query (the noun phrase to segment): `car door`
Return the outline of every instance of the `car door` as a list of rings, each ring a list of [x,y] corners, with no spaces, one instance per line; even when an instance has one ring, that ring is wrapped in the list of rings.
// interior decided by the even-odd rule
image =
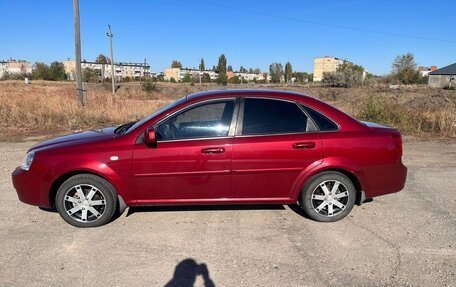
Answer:
[[[133,153],[133,162],[134,184],[138,203],[157,202],[202,202],[213,199],[230,197],[231,187],[230,178],[234,128],[231,129],[235,104],[235,99],[224,99],[220,100],[213,100],[192,105],[172,115],[155,125],[157,143],[155,147],[149,147],[142,143],[136,143]]]
[[[323,159],[323,151],[322,140],[315,124],[295,102],[274,99],[258,98],[246,98],[241,104],[239,121],[234,142],[232,166],[232,180],[233,198],[246,198],[270,200],[281,200],[290,198],[293,184],[301,172],[308,167],[321,163]]]

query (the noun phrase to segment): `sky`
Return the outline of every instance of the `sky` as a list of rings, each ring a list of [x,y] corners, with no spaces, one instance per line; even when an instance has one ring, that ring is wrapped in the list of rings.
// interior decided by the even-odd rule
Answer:
[[[285,64],[289,60],[296,71],[312,72],[314,56],[333,56],[349,60],[364,67],[370,72],[380,75],[389,73],[395,56],[409,52],[414,53],[418,65],[442,67],[456,62],[456,1],[452,0],[370,0],[325,0],[256,1],[176,0],[80,0],[82,58],[92,62],[100,52],[109,56],[109,39],[106,35],[108,23],[113,27],[114,61],[119,62],[142,62],[146,58],[153,72],[164,71],[174,59],[178,60],[186,67],[198,67],[200,59],[204,58],[207,68],[216,65],[219,55],[225,53],[229,64],[237,71],[241,65],[267,71],[270,64],[276,61]],[[73,0],[0,0],[0,61],[11,58],[49,63],[58,60],[74,59],[74,39]]]

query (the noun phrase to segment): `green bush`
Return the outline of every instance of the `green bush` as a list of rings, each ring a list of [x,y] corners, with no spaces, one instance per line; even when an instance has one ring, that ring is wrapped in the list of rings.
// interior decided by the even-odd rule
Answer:
[[[445,109],[440,111],[423,108],[413,109],[406,106],[396,104],[384,98],[372,96],[362,105],[358,115],[360,119],[390,126],[399,129],[403,134],[408,135],[438,134],[451,137],[456,135],[455,117],[454,114]]]
[[[379,97],[371,96],[363,105],[360,111],[359,116],[362,120],[364,120],[393,126],[400,121],[401,116],[401,112],[385,99]]]
[[[149,94],[155,91],[156,91],[156,86],[154,82],[149,79],[146,79],[142,84],[143,91],[144,91]]]

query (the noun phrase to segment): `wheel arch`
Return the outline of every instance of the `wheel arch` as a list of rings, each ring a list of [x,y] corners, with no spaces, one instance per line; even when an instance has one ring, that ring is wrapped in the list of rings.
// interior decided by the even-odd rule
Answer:
[[[90,170],[79,169],[71,171],[62,174],[54,180],[51,186],[48,195],[49,193],[49,198],[48,198],[51,208],[55,208],[55,201],[57,192],[60,186],[67,180],[73,176],[80,174],[91,174],[99,177],[102,178],[108,182],[117,190],[116,188],[109,179],[102,175],[98,173],[92,171]]]
[[[316,168],[301,176],[293,191],[292,198],[298,200],[304,186],[311,178],[320,174],[324,172],[338,172],[346,176],[352,182],[355,187],[356,191],[356,204],[360,205],[365,198],[364,189],[365,187],[360,178],[360,174],[357,175],[355,171],[350,169],[339,166],[320,166]]]

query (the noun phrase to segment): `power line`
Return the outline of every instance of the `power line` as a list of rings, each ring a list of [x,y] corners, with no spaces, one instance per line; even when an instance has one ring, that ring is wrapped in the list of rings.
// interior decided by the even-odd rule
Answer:
[[[374,34],[391,36],[424,40],[442,42],[456,44],[456,40],[436,38],[426,36],[409,34],[378,30],[355,27],[323,22],[308,20],[296,17],[282,15],[278,15],[266,12],[249,9],[238,7],[226,5],[218,3],[198,0],[195,0],[195,2],[199,2],[200,4],[217,6],[221,8],[240,11],[242,12],[260,15],[281,20],[298,22],[312,25],[329,27],[338,29],[355,31],[360,32]]]

